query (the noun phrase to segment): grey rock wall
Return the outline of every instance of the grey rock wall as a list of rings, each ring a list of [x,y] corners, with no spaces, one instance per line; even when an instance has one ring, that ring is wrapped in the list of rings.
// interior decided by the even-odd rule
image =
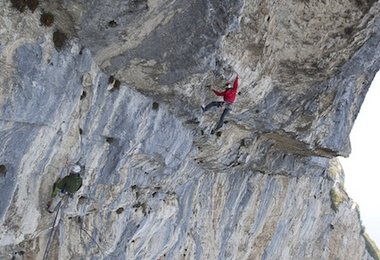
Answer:
[[[0,2],[0,86],[0,163],[3,167],[0,176],[0,257],[6,259],[43,259],[54,217],[46,210],[54,180],[65,175],[74,163],[84,166],[83,186],[76,195],[63,203],[60,219],[48,256],[53,259],[377,259],[367,251],[358,209],[344,190],[344,174],[336,156],[350,154],[349,134],[369,86],[380,65],[380,7],[378,1],[347,1],[321,2],[299,1],[275,2],[247,0],[243,1],[91,1],[42,1],[34,12],[28,9],[18,12],[8,0]],[[239,96],[232,112],[220,133],[210,134],[222,111],[216,110],[201,114],[200,106],[216,98],[205,85],[220,85],[240,74]],[[39,21],[42,11],[54,14],[54,23],[50,28]],[[60,49],[52,34],[57,30],[63,32],[69,40]]]

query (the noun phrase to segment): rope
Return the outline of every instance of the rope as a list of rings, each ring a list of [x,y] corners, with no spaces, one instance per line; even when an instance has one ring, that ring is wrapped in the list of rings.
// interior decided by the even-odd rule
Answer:
[[[43,260],[47,260],[48,258],[48,256],[51,245],[55,231],[56,228],[55,228],[59,221],[61,219],[57,217],[61,214],[60,213],[62,204],[62,201],[60,201],[58,205],[59,208],[58,208],[53,224],[52,229],[50,233],[47,245],[44,253]],[[58,222],[57,221],[58,219]]]
[[[89,234],[88,231],[83,228],[82,224],[80,224],[80,229],[85,232],[85,233],[97,246],[100,251],[101,255],[104,256],[103,250],[97,242],[92,236],[92,235]]]

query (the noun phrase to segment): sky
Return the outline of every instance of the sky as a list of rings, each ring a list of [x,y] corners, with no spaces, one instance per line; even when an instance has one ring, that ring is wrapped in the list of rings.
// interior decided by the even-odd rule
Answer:
[[[380,72],[378,72],[369,89],[354,125],[350,135],[352,152],[348,158],[339,158],[345,173],[345,187],[348,194],[359,206],[362,222],[371,239],[374,240],[378,248],[380,248],[380,166],[380,154],[379,150],[380,146],[380,123],[379,119],[380,107]]]

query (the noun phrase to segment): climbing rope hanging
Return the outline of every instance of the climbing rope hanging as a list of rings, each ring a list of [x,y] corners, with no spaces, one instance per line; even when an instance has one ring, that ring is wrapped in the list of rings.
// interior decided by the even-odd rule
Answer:
[[[60,214],[62,205],[62,201],[60,201],[58,205],[58,209],[55,217],[51,231],[49,237],[47,245],[44,253],[43,260],[47,260],[54,235],[56,227],[58,224],[60,220]]]

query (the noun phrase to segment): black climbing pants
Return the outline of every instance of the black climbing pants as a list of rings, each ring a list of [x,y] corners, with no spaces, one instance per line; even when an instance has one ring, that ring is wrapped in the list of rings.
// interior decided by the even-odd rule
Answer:
[[[231,109],[229,105],[227,105],[225,109],[224,109],[222,114],[220,118],[218,123],[215,128],[215,131],[222,127],[224,123],[224,119],[227,114],[231,111]]]
[[[207,107],[204,108],[204,112],[209,110],[211,108],[216,106],[217,107],[222,107],[225,102],[223,101],[214,101],[212,102],[205,106]]]
[[[204,108],[204,112],[208,110],[213,107],[221,107],[224,105],[225,105],[225,109],[224,109],[222,114],[214,130],[215,131],[222,127],[224,123],[224,119],[227,114],[231,111],[231,104],[227,103],[226,103],[223,101],[214,101],[210,103]]]

